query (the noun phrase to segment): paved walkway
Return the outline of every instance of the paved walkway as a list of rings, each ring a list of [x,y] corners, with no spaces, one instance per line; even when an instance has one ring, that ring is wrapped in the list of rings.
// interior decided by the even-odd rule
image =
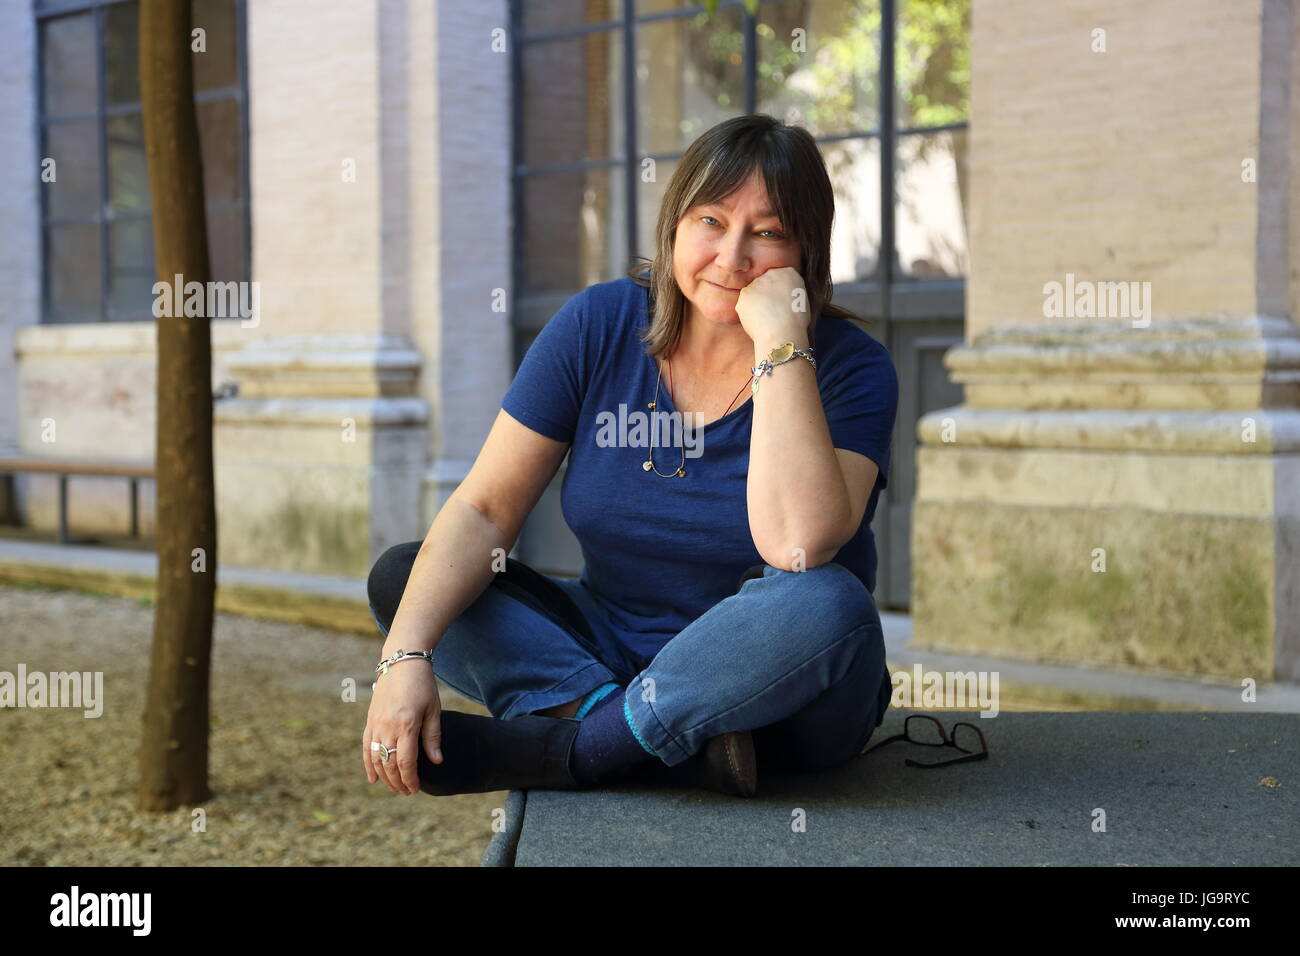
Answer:
[[[506,829],[493,837],[483,865],[538,865],[1158,866],[1300,866],[1300,717],[1289,714],[1134,712],[1004,712],[991,719],[945,711],[944,726],[965,718],[979,724],[989,745],[990,759],[933,770],[906,767],[905,756],[922,761],[957,755],[956,751],[895,742],[834,772],[794,777],[761,777],[758,797],[747,799],[694,790],[628,788],[597,791],[517,791],[508,795]],[[890,711],[872,743],[901,732],[906,711]],[[1104,812],[1105,832],[1093,832],[1099,809]]]

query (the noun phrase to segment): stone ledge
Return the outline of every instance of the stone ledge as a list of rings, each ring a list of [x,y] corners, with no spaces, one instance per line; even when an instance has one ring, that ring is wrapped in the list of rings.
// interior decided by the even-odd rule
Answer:
[[[1045,320],[1034,323],[1017,323],[994,326],[980,332],[970,341],[970,346],[987,346],[1023,344],[1039,347],[1052,345],[1089,346],[1099,343],[1120,343],[1131,346],[1134,342],[1209,343],[1226,340],[1300,339],[1300,326],[1285,317],[1256,315],[1252,316],[1217,316],[1155,320],[1146,328],[1135,328],[1130,320]]]
[[[284,396],[276,397],[246,398],[241,396],[220,401],[214,408],[214,424],[275,424],[328,426],[337,429],[342,418],[353,418],[358,427],[379,427],[425,425],[429,416],[429,409],[424,399],[416,397],[392,397],[358,396],[346,398],[292,397]]]
[[[951,444],[918,448],[916,501],[975,502],[1051,507],[1139,508],[1151,511],[1270,519],[1282,515],[1300,516],[1300,456],[1228,456],[1212,454],[1134,454],[1130,452],[1067,448],[1024,448],[1010,456],[998,447]]]
[[[386,335],[315,335],[266,338],[257,340],[228,359],[229,372],[240,382],[240,396],[246,398],[307,397],[416,397],[422,358],[407,337]]]
[[[1112,322],[1054,322],[993,328],[946,352],[943,362],[954,380],[966,386],[965,403],[968,407],[1039,409],[1251,409],[1259,406],[1285,408],[1300,407],[1300,330],[1287,319],[1251,317],[1158,322],[1142,329]]]
[[[1206,411],[1147,409],[1048,409],[976,408],[964,405],[929,412],[918,421],[916,435],[924,446],[947,447],[955,445],[1012,448],[1048,448],[1169,452],[1207,452],[1238,455],[1268,455],[1300,452],[1300,410],[1279,408]],[[945,419],[952,419],[957,440],[944,442]],[[1255,423],[1255,441],[1242,440],[1248,418]]]
[[[151,355],[157,351],[157,327],[155,321],[140,322],[56,323],[24,326],[16,330],[14,352],[20,360],[31,358],[60,358],[72,355],[101,355],[115,353]],[[250,331],[240,328],[238,319],[218,319],[211,322],[211,342],[213,351],[240,350],[250,341]]]

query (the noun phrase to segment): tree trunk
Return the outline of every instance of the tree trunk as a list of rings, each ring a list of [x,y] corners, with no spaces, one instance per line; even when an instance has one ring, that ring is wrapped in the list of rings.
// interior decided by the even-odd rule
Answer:
[[[171,310],[157,319],[156,533],[158,572],[151,661],[140,756],[139,809],[167,810],[208,800],[209,676],[216,573],[216,524],[212,445],[211,343],[206,305],[197,316],[184,316],[183,297],[173,297]],[[190,52],[190,2],[171,0],[141,0],[139,12],[139,73],[152,214],[156,272],[159,282],[202,283],[205,290],[210,279],[202,171]]]

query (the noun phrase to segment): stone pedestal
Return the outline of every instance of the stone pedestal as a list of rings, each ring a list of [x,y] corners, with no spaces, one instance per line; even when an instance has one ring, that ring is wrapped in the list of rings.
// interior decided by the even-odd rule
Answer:
[[[238,396],[220,401],[214,413],[218,530],[222,560],[233,564],[359,577],[367,576],[375,554],[411,536],[411,516],[419,513],[421,486],[427,460],[427,404],[418,394],[419,355],[404,338],[383,336],[301,336],[259,339],[229,359],[230,373],[240,383]]]
[[[918,424],[918,484],[912,537],[914,635],[919,646],[1040,660],[1201,675],[1235,682],[1300,679],[1300,345],[1294,320],[1300,307],[1300,109],[1300,24],[1290,0],[1151,0],[1045,4],[1032,0],[984,0],[972,23],[970,273],[966,343],[944,357],[954,380],[965,385],[965,405],[929,413]]]
[[[240,394],[216,406],[218,511],[223,561],[365,578],[378,555],[392,545],[424,537],[442,501],[465,476],[494,418],[512,368],[509,314],[492,306],[509,287],[509,196],[508,57],[492,50],[491,29],[505,21],[502,0],[470,5],[363,1],[323,6],[310,0],[281,0],[249,9],[254,279],[260,283],[262,323],[246,331],[246,347],[228,363]]]
[[[953,379],[965,385],[967,404],[929,414],[919,422],[919,483],[913,523],[913,614],[919,647],[1263,681],[1300,677],[1300,334],[1287,319],[1171,321],[1143,329],[1113,323],[994,328],[945,357]]]

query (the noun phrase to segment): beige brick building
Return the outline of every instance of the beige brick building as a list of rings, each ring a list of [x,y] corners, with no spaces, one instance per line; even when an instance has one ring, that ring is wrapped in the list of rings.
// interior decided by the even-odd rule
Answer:
[[[1291,167],[1300,147],[1300,23],[1291,0],[985,0],[852,2],[771,0],[753,17],[725,3],[710,23],[672,0],[638,0],[632,31],[618,2],[200,0],[194,9],[234,57],[203,103],[238,102],[240,119],[209,137],[214,170],[230,165],[231,195],[209,202],[224,223],[222,270],[260,286],[258,322],[213,321],[214,383],[238,383],[214,410],[221,562],[361,579],[385,547],[423,536],[441,503],[468,471],[531,336],[572,292],[620,273],[628,254],[643,253],[674,158],[707,126],[742,111],[768,112],[807,126],[821,142],[838,191],[833,273],[838,299],[867,317],[896,360],[902,392],[890,486],[877,511],[882,606],[911,611],[916,642],[931,649],[1239,678],[1300,680],[1300,246],[1300,176]],[[154,322],[116,307],[139,208],[129,196],[131,92],[117,94],[112,70],[87,81],[74,68],[97,43],[111,54],[129,33],[130,0],[53,1],[37,12],[21,2],[0,8],[0,104],[11,146],[0,154],[0,449],[30,457],[153,460]],[[526,527],[518,553],[548,572],[577,573],[580,559],[556,503],[562,472]],[[120,484],[72,479],[70,520],[80,532],[121,530],[128,510]],[[17,507],[26,529],[51,532],[58,522],[54,479],[19,479]],[[42,159],[59,156],[63,193],[41,181]],[[80,212],[71,189],[94,166],[99,178]],[[144,486],[143,533],[152,533],[151,487]]]

